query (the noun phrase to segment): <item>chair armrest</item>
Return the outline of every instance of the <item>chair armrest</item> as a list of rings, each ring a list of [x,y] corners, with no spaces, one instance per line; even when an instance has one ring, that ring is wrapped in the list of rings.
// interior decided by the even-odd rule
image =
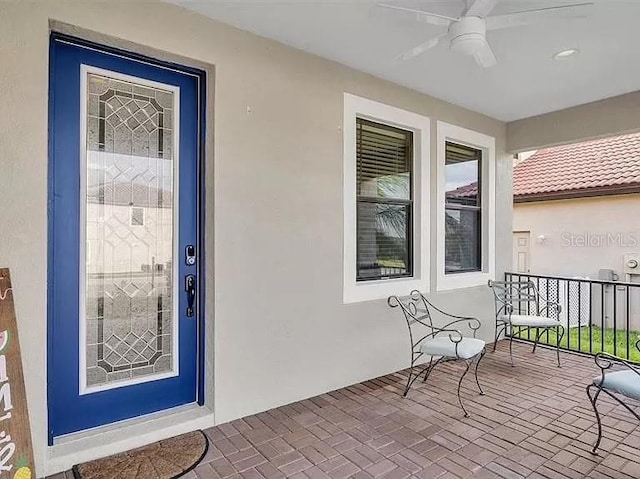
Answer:
[[[474,317],[468,317],[453,315],[440,310],[432,305],[432,307],[438,311],[446,317],[455,318],[454,321],[447,323],[440,328],[446,330],[447,330],[452,326],[459,323],[467,322],[467,325],[472,332],[475,339],[476,333],[480,328],[481,324],[480,320]],[[428,313],[427,311],[421,308],[417,308],[417,312],[422,313]]]
[[[464,337],[461,331],[456,329],[446,328],[442,328],[434,327],[431,329],[435,330],[429,335],[432,339],[437,335],[443,333],[449,333],[449,339],[454,343],[460,343]]]
[[[546,304],[540,309],[539,314],[542,315],[546,312],[547,317],[551,311],[551,310],[555,310],[555,313],[559,316],[562,310],[562,306],[557,302],[549,301],[545,299],[541,298],[538,298]]]
[[[481,323],[479,319],[472,317],[459,317],[461,318],[448,323],[441,328],[448,329],[452,326],[456,324],[462,323],[466,323],[468,327],[472,332],[474,339],[476,336],[476,332],[480,329]]]
[[[413,350],[417,353],[415,350],[423,341],[433,339],[439,334],[444,333],[449,333],[449,340],[455,344],[456,355],[457,353],[458,343],[460,343],[464,337],[461,331],[454,329],[449,329],[434,327],[430,326],[431,332],[423,336],[418,340],[412,344]]]
[[[606,372],[612,368],[614,364],[619,364],[636,373],[640,378],[640,370],[633,365],[627,361],[623,359],[605,352],[601,352],[595,355],[595,362],[597,366],[601,369],[602,378],[600,384],[604,382]]]

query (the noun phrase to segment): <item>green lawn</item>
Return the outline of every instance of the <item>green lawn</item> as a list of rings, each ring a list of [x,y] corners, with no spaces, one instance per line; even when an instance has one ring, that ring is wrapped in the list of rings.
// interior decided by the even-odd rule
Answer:
[[[618,329],[616,337],[614,339],[613,329],[604,329],[604,349],[602,346],[602,328],[591,326],[591,334],[588,326],[579,327],[571,328],[561,341],[561,346],[567,348],[578,351],[591,352],[595,354],[602,351],[612,354],[631,361],[640,363],[640,353],[634,344],[640,339],[640,331],[629,331],[629,353],[627,357],[627,346],[626,331]],[[547,343],[555,346],[556,342],[556,336],[555,332],[549,331],[547,340],[547,334],[543,333],[540,339],[540,343]],[[535,339],[535,330],[531,330],[529,334],[531,340]],[[521,338],[527,338],[527,332],[521,332]],[[516,334],[514,337],[519,337],[515,329]]]
[[[383,259],[379,258],[377,263],[381,266],[391,268],[404,268],[406,263],[402,260],[396,259]]]

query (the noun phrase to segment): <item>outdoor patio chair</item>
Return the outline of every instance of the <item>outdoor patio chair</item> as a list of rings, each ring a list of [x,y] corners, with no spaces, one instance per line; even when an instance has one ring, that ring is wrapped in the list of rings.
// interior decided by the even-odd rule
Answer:
[[[412,384],[424,373],[423,382],[426,382],[430,374],[438,364],[451,361],[463,361],[466,366],[458,382],[457,393],[458,401],[464,413],[465,417],[469,416],[460,396],[460,391],[463,380],[475,359],[475,380],[481,395],[485,395],[478,379],[478,366],[486,351],[485,342],[475,338],[477,332],[480,327],[480,322],[477,318],[457,316],[447,313],[430,303],[419,291],[413,290],[408,297],[389,296],[388,301],[389,306],[393,308],[400,307],[407,323],[411,348],[410,370],[403,396],[406,397]],[[433,326],[433,314],[452,320],[442,326]],[[467,326],[472,333],[473,337],[466,337],[454,325]],[[418,362],[424,356],[430,356],[429,363]]]
[[[494,294],[496,324],[493,351],[495,351],[500,334],[509,332],[509,349],[511,365],[515,367],[512,348],[515,327],[518,334],[530,330],[535,330],[535,337],[533,350],[534,354],[540,338],[546,331],[555,330],[556,334],[556,350],[558,367],[560,367],[560,344],[566,330],[561,324],[559,318],[561,310],[560,304],[547,300],[540,295],[533,281],[495,281],[489,280],[488,285],[492,290]],[[551,317],[554,313],[556,318]]]
[[[624,359],[602,352],[595,356],[596,365],[601,369],[601,375],[594,378],[592,383],[587,386],[586,391],[593,408],[596,417],[598,430],[598,436],[592,451],[596,455],[602,438],[602,425],[600,416],[597,406],[597,400],[602,391],[623,406],[640,422],[640,416],[621,398],[627,398],[636,400],[640,400],[640,367],[631,364]],[[623,369],[617,370],[611,370],[615,364],[621,365]],[[640,340],[636,344],[636,348],[640,351]]]

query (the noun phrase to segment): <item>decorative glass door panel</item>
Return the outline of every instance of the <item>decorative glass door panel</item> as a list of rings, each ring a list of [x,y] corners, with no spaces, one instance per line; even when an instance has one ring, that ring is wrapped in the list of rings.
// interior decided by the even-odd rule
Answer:
[[[54,35],[51,48],[50,116],[49,315],[49,404],[50,442],[57,436],[161,410],[198,400],[199,332],[201,317],[197,314],[198,232],[198,175],[201,115],[199,97],[202,76],[117,52],[106,51]]]
[[[174,340],[176,333],[174,294],[174,182],[177,177],[173,169],[179,164],[174,143],[175,135],[174,114],[179,104],[179,91],[167,85],[154,84],[104,71],[84,67],[86,97],[85,236],[85,258],[84,297],[85,303],[84,336],[81,340],[86,357],[83,392],[153,379],[175,374]]]

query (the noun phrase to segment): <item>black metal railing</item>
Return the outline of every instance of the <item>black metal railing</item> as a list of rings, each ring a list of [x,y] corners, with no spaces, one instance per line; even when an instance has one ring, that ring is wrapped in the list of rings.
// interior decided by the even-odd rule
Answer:
[[[505,281],[533,281],[542,299],[560,304],[561,310],[559,314],[553,313],[554,319],[559,319],[567,331],[560,343],[562,349],[593,355],[603,351],[623,358],[631,362],[640,363],[640,352],[636,347],[636,343],[640,338],[640,283],[574,278],[509,272],[505,274]],[[511,333],[515,339],[530,341],[535,340],[535,331],[520,332],[516,327]],[[522,303],[515,306],[514,314],[535,314],[533,303]],[[556,339],[554,331],[547,331],[540,339],[540,343],[546,343],[555,347]]]

